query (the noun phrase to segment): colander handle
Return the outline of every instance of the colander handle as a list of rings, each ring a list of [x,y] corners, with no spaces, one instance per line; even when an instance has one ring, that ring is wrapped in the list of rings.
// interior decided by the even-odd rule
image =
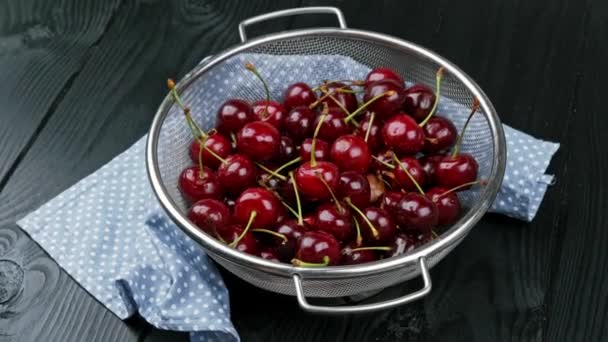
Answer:
[[[253,24],[272,19],[288,16],[307,14],[335,14],[338,20],[340,28],[345,29],[347,28],[346,22],[342,12],[338,8],[332,7],[303,7],[297,8],[283,10],[272,12],[249,18],[241,22],[238,27],[240,37],[242,42],[246,42],[247,38],[245,28],[250,25]]]
[[[432,284],[426,260],[423,256],[417,260],[420,268],[424,284],[423,288],[413,293],[408,294],[402,297],[382,302],[377,303],[348,306],[320,306],[309,304],[304,294],[301,277],[297,274],[293,275],[298,302],[301,308],[308,312],[328,314],[340,314],[363,313],[387,309],[415,301],[429,294],[432,288]]]

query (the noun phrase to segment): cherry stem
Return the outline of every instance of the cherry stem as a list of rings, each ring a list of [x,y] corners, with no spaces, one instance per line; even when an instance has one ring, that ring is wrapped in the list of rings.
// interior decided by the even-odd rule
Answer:
[[[437,70],[436,75],[436,87],[435,100],[433,106],[431,110],[427,116],[418,126],[423,127],[430,119],[435,113],[437,109],[440,97],[440,92],[441,80],[443,76],[444,67],[441,67]]]
[[[336,196],[329,185],[326,181],[321,174],[317,174],[317,176],[321,181],[327,189],[335,204],[337,209],[342,213],[344,212],[344,208],[340,203]]]
[[[367,250],[376,251],[391,251],[392,249],[392,247],[386,246],[371,246],[367,247],[359,247],[351,250],[351,252],[364,251],[369,251]]]
[[[345,197],[345,201],[351,208],[357,212],[368,225],[372,233],[373,237],[377,239],[379,235],[378,231],[375,227],[363,212],[353,204],[349,197]]]
[[[468,182],[452,188],[440,194],[439,197],[442,197],[447,194],[451,193],[460,189],[463,188],[477,184],[485,185],[487,181],[483,180],[475,180],[477,181]]]
[[[357,233],[355,242],[357,246],[361,246],[362,242],[362,237],[360,227],[358,220],[355,219],[354,222],[356,230]]]
[[[298,213],[288,204],[286,203],[281,195],[269,187],[267,184],[260,180],[258,183],[259,184],[266,189],[272,192],[278,197],[280,201],[285,207],[287,209],[297,218],[298,217]]]
[[[462,142],[462,137],[463,137],[467,127],[472,118],[479,108],[480,102],[479,104],[479,100],[475,97],[473,100],[472,108],[470,113],[458,137],[452,154],[452,158],[456,157],[458,155],[460,146]]]
[[[437,238],[440,236],[433,230],[431,230],[431,235],[432,233],[433,238]]]
[[[372,156],[372,158],[373,158],[378,162],[387,167],[391,169],[394,169],[395,166],[386,162],[379,158],[375,156]]]
[[[375,117],[375,112],[372,112],[370,116],[370,119],[368,123],[368,127],[365,136],[364,140],[367,144],[372,127]]]
[[[269,88],[266,82],[259,72],[253,64],[249,62],[245,63],[245,68],[250,71],[260,80],[264,87],[266,95],[266,100],[267,100],[263,115],[262,116],[263,119],[266,119],[268,115],[268,109],[269,103],[271,99]]]
[[[248,222],[245,228],[242,233],[238,236],[236,240],[235,240],[229,244],[229,247],[234,248],[235,248],[249,230],[254,220],[257,215],[257,213],[255,210],[251,212]]]
[[[289,176],[291,180],[295,195],[296,198],[297,212],[298,225],[303,225],[303,219],[301,202],[300,200],[299,193],[293,172],[289,172]]]
[[[324,267],[329,265],[330,259],[327,255],[323,257],[323,262],[321,263],[313,263],[305,262],[299,259],[294,258],[291,261],[292,264],[297,267]]]
[[[332,100],[333,100],[335,104],[343,110],[346,116],[350,115],[350,112],[345,108],[343,104],[334,97],[331,92],[329,92],[326,88],[322,87],[319,89],[325,94],[324,97],[328,97]],[[338,91],[341,89],[343,88],[339,88]]]
[[[258,228],[254,229],[251,229],[252,232],[263,233],[272,235],[281,239],[283,245],[288,240],[286,236],[283,234],[266,229]]]
[[[286,177],[266,167],[260,163],[259,162],[255,162],[255,164],[263,170],[271,175],[276,177],[284,181],[287,179]]]
[[[204,173],[203,162],[202,153],[205,147],[204,145],[206,141],[207,138],[205,136],[205,138],[198,140],[199,144],[199,151],[198,155],[199,163],[199,177],[202,178],[203,178]]]
[[[397,164],[398,164],[402,171],[404,171],[416,187],[420,193],[421,195],[425,196],[425,193],[421,187],[418,183],[406,168],[397,157],[394,153],[393,155],[393,158]]]
[[[317,163],[316,162],[315,150],[316,148],[316,140],[321,127],[324,122],[326,117],[327,117],[327,114],[321,114],[319,122],[316,127],[313,135],[311,147],[311,152],[310,163],[312,167],[315,167]]]
[[[367,107],[372,103],[385,96],[393,96],[396,92],[392,90],[388,90],[390,91],[385,92],[374,97],[363,104],[352,113],[343,120],[347,123],[360,113]]]
[[[326,87],[333,84],[340,83],[347,83],[354,86],[365,86],[365,81],[353,80],[325,80],[322,84],[312,89],[314,91],[316,91],[325,86]]]
[[[301,157],[298,157],[284,164],[275,170],[276,173],[278,173],[288,167],[301,161]]]

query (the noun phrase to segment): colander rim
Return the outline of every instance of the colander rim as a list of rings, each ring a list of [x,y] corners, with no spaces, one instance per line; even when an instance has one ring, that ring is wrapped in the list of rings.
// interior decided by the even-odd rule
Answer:
[[[227,49],[207,59],[196,67],[177,83],[176,90],[180,93],[207,71],[227,59],[252,48],[270,42],[310,36],[327,36],[363,40],[371,43],[388,45],[397,48],[410,50],[445,67],[446,71],[457,78],[479,101],[490,127],[494,149],[491,172],[479,199],[464,216],[442,235],[409,254],[358,265],[323,267],[325,268],[303,268],[270,261],[235,250],[199,230],[186,216],[172,199],[163,183],[158,163],[158,142],[162,125],[174,102],[168,94],[163,100],[154,116],[146,142],[146,166],[149,180],[155,194],[163,208],[178,227],[208,251],[234,263],[276,275],[287,277],[298,274],[303,278],[317,279],[340,278],[385,272],[416,262],[420,258],[426,258],[453,243],[459,243],[487,211],[494,200],[500,188],[506,167],[506,144],[503,129],[499,117],[490,100],[473,79],[448,60],[433,51],[403,39],[380,33],[356,29],[326,28],[314,28],[281,32],[258,37]]]

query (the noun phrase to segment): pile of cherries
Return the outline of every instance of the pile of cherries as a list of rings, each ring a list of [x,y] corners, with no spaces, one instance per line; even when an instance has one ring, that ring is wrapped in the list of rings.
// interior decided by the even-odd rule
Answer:
[[[168,85],[175,102],[180,106],[194,137],[189,151],[193,164],[182,172],[179,178],[179,188],[190,204],[188,218],[203,231],[235,249],[269,260],[307,267],[359,264],[406,253],[436,237],[435,230],[453,224],[462,214],[457,192],[483,182],[477,180],[478,165],[473,156],[459,152],[460,141],[470,119],[479,107],[474,100],[470,116],[459,135],[450,119],[436,115],[443,69],[436,71],[436,92],[421,83],[407,88],[402,78],[390,68],[375,68],[362,80],[325,81],[313,88],[305,83],[296,83],[287,87],[282,103],[272,100],[264,79],[251,63],[244,66],[260,80],[268,97],[252,103],[239,99],[229,99],[217,110],[216,127],[208,132],[203,131],[192,118],[190,108],[183,104],[171,79]],[[362,103],[358,102],[357,93],[362,93]]]

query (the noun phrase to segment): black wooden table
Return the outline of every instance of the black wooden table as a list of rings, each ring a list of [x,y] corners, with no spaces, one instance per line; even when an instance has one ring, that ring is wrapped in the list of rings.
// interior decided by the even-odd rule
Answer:
[[[238,42],[237,24],[242,19],[268,11],[306,5],[337,5],[344,11],[349,26],[391,34],[427,46],[450,59],[477,80],[491,98],[504,122],[538,137],[563,143],[549,170],[557,175],[557,183],[549,191],[535,220],[530,224],[490,214],[449,257],[432,270],[434,291],[422,301],[392,310],[363,316],[324,317],[302,314],[293,299],[261,291],[225,273],[230,292],[233,319],[244,341],[373,341],[601,341],[608,337],[608,226],[602,212],[607,209],[608,119],[602,104],[608,79],[608,3],[604,0],[507,0],[313,1],[280,1],[42,0],[5,0],[0,2],[0,341],[135,341],[188,340],[186,335],[156,330],[137,317],[122,322],[84,291],[15,225],[15,221],[109,161],[146,133],[154,113],[166,91],[163,81],[169,76],[180,78],[204,57]],[[260,32],[318,25],[334,25],[330,17],[298,18],[258,26]],[[403,286],[382,293],[388,297],[407,291]]]

